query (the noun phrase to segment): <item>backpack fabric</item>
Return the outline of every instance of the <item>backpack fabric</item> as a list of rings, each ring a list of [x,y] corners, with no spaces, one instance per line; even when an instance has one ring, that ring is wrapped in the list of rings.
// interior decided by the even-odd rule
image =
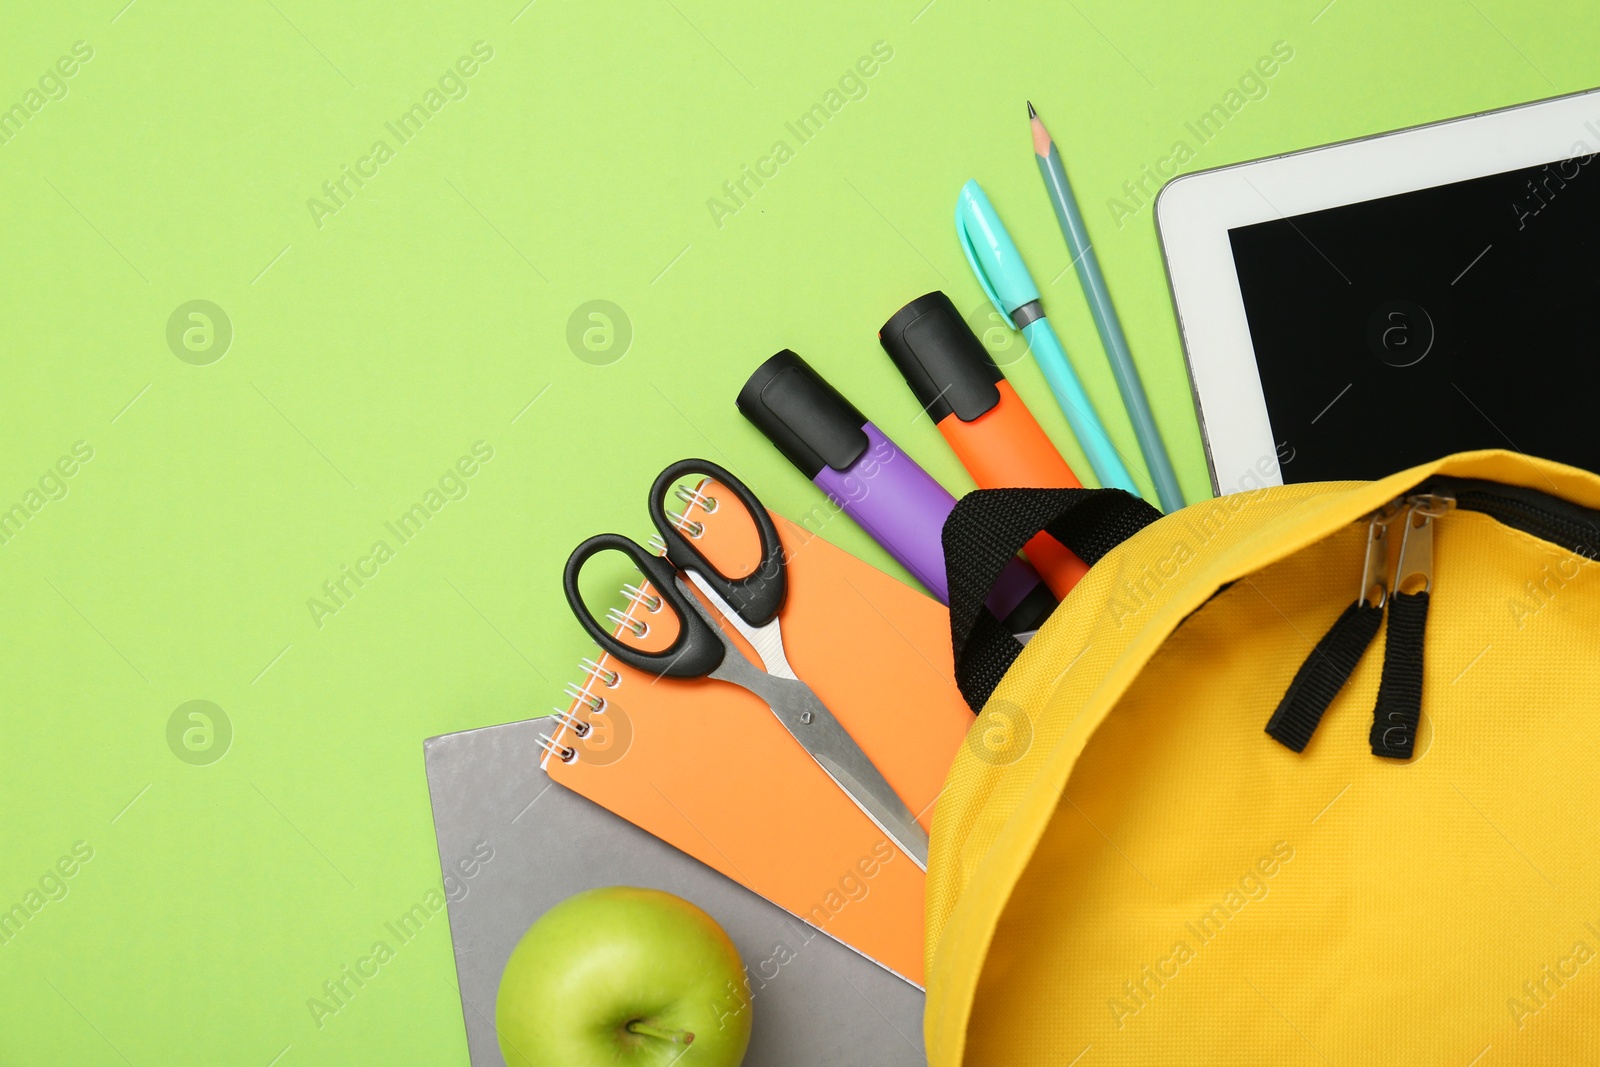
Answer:
[[[978,492],[963,500],[945,529],[958,683],[980,712],[936,806],[928,878],[926,1047],[932,1065],[1275,1064],[1600,1064],[1600,790],[1600,477],[1571,467],[1497,450],[1457,455],[1373,482],[1301,484],[1236,493],[1162,517],[1114,490]],[[1032,641],[1020,649],[980,608],[993,569],[1043,527],[1093,565]],[[1410,571],[1400,589],[1384,588],[1397,567]]]

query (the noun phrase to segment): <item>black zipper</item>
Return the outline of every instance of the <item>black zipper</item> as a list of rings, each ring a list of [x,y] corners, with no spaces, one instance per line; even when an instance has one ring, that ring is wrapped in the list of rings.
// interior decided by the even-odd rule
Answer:
[[[1503,524],[1590,559],[1600,559],[1600,510],[1583,507],[1542,491],[1484,480],[1441,477],[1428,481],[1416,493],[1430,493],[1453,498],[1458,508],[1485,514]]]
[[[1600,512],[1537,490],[1478,479],[1438,477],[1364,518],[1369,528],[1360,594],[1322,637],[1299,669],[1267,726],[1265,732],[1295,752],[1303,751],[1329,704],[1348,681],[1374,638],[1387,608],[1388,618],[1383,667],[1369,740],[1374,755],[1395,759],[1412,758],[1420,719],[1426,623],[1432,588],[1432,523],[1450,510],[1473,511],[1588,559],[1600,559]],[[1400,545],[1392,581],[1385,581],[1377,557],[1392,540]]]

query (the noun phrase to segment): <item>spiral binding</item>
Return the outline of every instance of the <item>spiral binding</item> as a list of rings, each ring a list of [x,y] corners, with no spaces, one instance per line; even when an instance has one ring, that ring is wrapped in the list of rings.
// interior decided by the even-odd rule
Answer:
[[[663,602],[660,596],[645,588],[631,584],[623,585],[623,591],[629,597],[630,607],[642,605],[650,614],[658,613],[661,609]]]
[[[580,739],[588,736],[593,725],[577,713],[585,708],[590,715],[606,714],[610,699],[595,689],[615,689],[621,682],[620,672],[607,666],[608,659],[603,654],[600,660],[585,658],[579,662],[586,678],[582,684],[570,683],[565,686],[564,693],[571,703],[566,709],[555,707],[551,716]],[[637,621],[630,616],[632,612],[641,607],[648,609],[649,600],[656,600],[659,609],[659,599],[646,587],[629,587],[632,591],[627,611],[608,610],[608,618],[615,623],[619,630],[625,627],[640,636],[648,632],[648,626],[642,623],[643,631],[633,629]],[[563,762],[572,762],[577,756],[577,748],[559,743],[550,734],[540,733],[538,740],[539,748]]]
[[[614,689],[622,682],[620,673],[607,665],[610,659],[602,653],[600,659],[583,658],[580,662],[584,682],[567,684],[564,691],[571,703],[566,709],[554,708],[553,718],[580,740],[588,735],[593,726],[578,713],[586,708],[589,715],[604,714],[610,700],[596,689]],[[645,582],[624,584],[621,591],[628,602],[623,609],[609,608],[605,616],[618,635],[624,629],[641,639],[650,632],[649,621],[637,617],[641,612],[653,614],[661,610],[664,600]],[[717,497],[703,492],[703,484],[699,487],[676,486],[673,494],[685,504],[684,512],[667,512],[673,526],[692,539],[700,539],[706,530],[703,524],[690,516],[697,510],[702,514],[713,514],[719,506]],[[561,744],[551,734],[541,733],[538,740],[539,748],[563,762],[572,762],[579,755],[576,747]],[[651,536],[648,548],[659,557],[666,554],[666,543],[658,536]]]
[[[540,733],[538,740],[538,744],[540,748],[564,762],[571,762],[577,754],[575,749],[558,744],[547,734]]]
[[[637,637],[642,638],[649,633],[649,624],[642,620],[635,619],[625,611],[612,608],[607,610],[607,619],[614,627],[627,629]]]
[[[565,695],[571,700],[589,707],[594,714],[603,714],[606,709],[607,702],[605,698],[589,692],[586,687],[581,687],[575,684],[569,683],[565,688]],[[581,737],[587,731],[580,731]]]
[[[607,688],[614,688],[620,683],[620,674],[613,670],[608,669],[598,662],[586,657],[580,661],[580,665],[590,676],[600,679]]]
[[[716,498],[702,492],[698,489],[680,485],[675,487],[674,494],[678,499],[691,506],[698,506],[706,514],[714,514],[719,505]]]
[[[553,717],[573,731],[575,735],[581,738],[588,736],[592,728],[588,722],[578,718],[572,713],[557,706],[553,708]]]
[[[676,528],[692,539],[700,539],[703,535],[705,529],[703,524],[688,518],[686,513],[671,512],[666,512],[669,519]]]

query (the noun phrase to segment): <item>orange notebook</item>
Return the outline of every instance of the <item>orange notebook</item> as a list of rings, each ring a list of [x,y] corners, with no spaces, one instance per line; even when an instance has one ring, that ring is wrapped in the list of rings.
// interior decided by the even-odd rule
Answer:
[[[848,799],[754,694],[719,681],[660,679],[604,656],[585,663],[586,676],[567,714],[592,726],[586,738],[564,724],[550,739],[558,754],[546,754],[542,765],[553,779],[702,861],[919,987],[923,985],[924,874]],[[774,514],[788,561],[788,596],[780,620],[787,655],[796,673],[831,710],[926,828],[949,766],[974,719],[954,685],[947,610],[942,605]],[[704,527],[698,546],[726,574],[753,571],[759,555],[754,525],[737,505],[706,512],[699,499],[718,496],[716,482],[707,482],[683,518]],[[615,631],[620,640],[647,649],[666,648],[676,634],[676,619],[645,585],[632,595]]]

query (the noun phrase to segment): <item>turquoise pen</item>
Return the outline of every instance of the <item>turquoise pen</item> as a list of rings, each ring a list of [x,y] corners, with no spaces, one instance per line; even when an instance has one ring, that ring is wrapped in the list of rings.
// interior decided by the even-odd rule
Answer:
[[[1105,429],[1068,360],[1064,348],[1044,314],[1038,290],[1015,245],[977,182],[969,179],[960,192],[956,212],[957,237],[985,293],[1008,326],[1021,330],[1102,487],[1121,488],[1139,496],[1140,492]]]
[[[1169,512],[1182,508],[1186,503],[1155,421],[1086,228],[1055,143],[1029,101],[1028,109],[1037,163],[1044,180],[1062,232],[1077,269],[1077,273],[1163,510]]]

